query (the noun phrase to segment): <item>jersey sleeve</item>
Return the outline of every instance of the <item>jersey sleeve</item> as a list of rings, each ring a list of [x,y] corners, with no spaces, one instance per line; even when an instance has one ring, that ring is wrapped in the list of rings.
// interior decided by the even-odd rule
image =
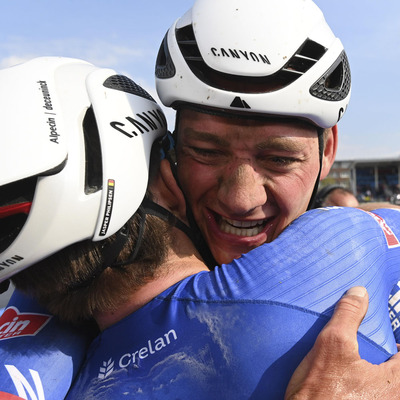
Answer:
[[[399,260],[400,256],[400,212],[392,209],[378,210],[372,213],[356,209],[331,207],[312,210],[304,214],[296,220],[274,241],[259,247],[244,255],[240,258],[216,271],[216,280],[211,288],[218,293],[251,301],[270,301],[288,307],[295,307],[309,313],[317,313],[328,318],[332,315],[336,302],[350,287],[359,285],[367,287],[370,299],[368,312],[360,328],[360,335],[378,344],[392,355],[397,351],[388,311],[388,299],[393,288],[399,280],[400,272]],[[302,324],[301,313],[297,323]]]

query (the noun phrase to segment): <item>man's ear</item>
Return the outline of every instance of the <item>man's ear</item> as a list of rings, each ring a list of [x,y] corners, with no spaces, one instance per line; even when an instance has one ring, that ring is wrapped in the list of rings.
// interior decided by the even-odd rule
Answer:
[[[171,211],[179,218],[182,220],[186,220],[186,202],[183,193],[177,183],[171,169],[171,166],[168,160],[164,159],[160,163],[159,173],[152,184],[150,189],[157,203]]]
[[[338,142],[338,133],[337,124],[335,126],[329,129],[324,133],[325,137],[325,142],[323,156],[321,173],[320,180],[324,179],[328,174],[335,160],[337,150]]]

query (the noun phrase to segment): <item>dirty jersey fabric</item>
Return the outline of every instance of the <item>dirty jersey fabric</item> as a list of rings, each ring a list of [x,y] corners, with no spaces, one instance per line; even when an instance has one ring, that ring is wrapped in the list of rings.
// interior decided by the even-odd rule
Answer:
[[[293,371],[312,346],[317,335],[332,314],[334,305],[348,288],[357,285],[367,286],[370,298],[369,310],[360,328],[358,336],[361,356],[373,363],[381,363],[397,351],[388,309],[388,298],[393,287],[399,279],[400,267],[400,212],[395,210],[384,209],[371,213],[353,209],[330,208],[313,210],[300,217],[273,242],[259,247],[238,260],[209,272],[198,273],[174,285],[143,307],[100,334],[91,345],[83,368],[69,395],[68,399],[224,399],[282,399],[287,384]]]

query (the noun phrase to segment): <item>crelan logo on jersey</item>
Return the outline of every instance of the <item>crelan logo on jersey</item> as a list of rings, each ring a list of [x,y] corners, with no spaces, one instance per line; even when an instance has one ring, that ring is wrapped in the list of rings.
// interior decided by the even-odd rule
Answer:
[[[18,309],[12,306],[6,309],[0,318],[0,340],[2,340],[24,336],[35,336],[49,321],[52,317],[50,315],[30,313],[20,313]]]
[[[179,339],[175,330],[172,329],[160,337],[154,340],[147,340],[147,344],[135,351],[124,354],[120,357],[117,367],[122,369],[126,368],[131,365],[136,365],[142,360],[152,356],[173,343]],[[99,371],[98,378],[103,379],[107,378],[114,370],[115,365],[114,361],[111,357],[108,361],[103,361]]]
[[[100,379],[104,379],[106,378],[113,372],[114,368],[114,362],[111,357],[108,361],[103,361],[102,367],[100,367],[100,371],[98,375],[99,380]]]

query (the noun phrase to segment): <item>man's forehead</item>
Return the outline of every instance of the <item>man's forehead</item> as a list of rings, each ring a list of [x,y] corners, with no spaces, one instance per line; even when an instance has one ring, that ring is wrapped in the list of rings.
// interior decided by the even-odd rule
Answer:
[[[304,141],[299,141],[297,136],[289,136],[269,134],[270,135],[255,135],[249,131],[248,137],[237,135],[235,138],[245,147],[254,148],[261,151],[271,149],[286,151],[299,151],[303,150],[305,145]],[[235,146],[235,141],[232,142],[232,136],[219,134],[216,132],[208,133],[210,132],[199,131],[188,127],[179,132],[181,136],[183,132],[183,142],[191,141],[202,142],[211,144],[226,148],[233,146]],[[254,140],[246,140],[250,137],[254,137]],[[242,137],[244,140],[240,140]]]
[[[317,128],[301,121],[287,120],[266,119],[262,120],[249,118],[245,119],[241,118],[228,118],[219,116],[197,113],[198,114],[187,113],[179,122],[179,134],[183,140],[195,140],[214,143],[223,146],[228,146],[231,140],[249,140],[254,144],[256,141],[262,147],[287,144],[297,140],[300,137],[317,137]]]
[[[310,130],[308,131],[317,132],[318,128],[305,120],[297,118],[290,118],[286,116],[278,116],[274,115],[266,116],[267,115],[260,116],[245,114],[237,114],[214,110],[202,109],[183,108],[178,111],[177,119],[178,127],[194,127],[201,126],[201,131],[207,131],[207,128],[215,128],[219,126],[252,127],[287,127],[295,129]]]

